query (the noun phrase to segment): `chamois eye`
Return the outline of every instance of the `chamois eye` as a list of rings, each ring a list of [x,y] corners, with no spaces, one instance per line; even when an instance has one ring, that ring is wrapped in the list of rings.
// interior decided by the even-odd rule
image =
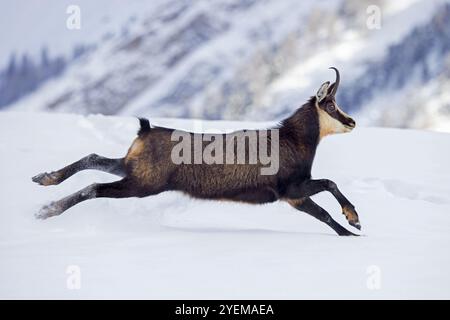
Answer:
[[[332,103],[328,103],[326,107],[328,112],[334,112],[336,109],[335,105]]]

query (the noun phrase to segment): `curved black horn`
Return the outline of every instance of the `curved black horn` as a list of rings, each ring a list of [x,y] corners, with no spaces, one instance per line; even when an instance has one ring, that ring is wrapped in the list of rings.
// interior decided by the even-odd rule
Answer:
[[[337,68],[333,67],[328,68],[331,69],[333,69],[335,71],[336,75],[336,80],[331,92],[330,95],[335,96],[336,93],[339,86],[340,80],[340,74]]]

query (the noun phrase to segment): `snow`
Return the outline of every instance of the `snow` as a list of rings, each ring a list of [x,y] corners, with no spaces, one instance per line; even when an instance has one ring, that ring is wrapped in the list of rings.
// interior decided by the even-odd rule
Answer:
[[[367,3],[334,0],[320,1],[273,0],[261,1],[221,0],[213,1],[160,0],[151,2],[134,0],[124,6],[121,0],[77,1],[82,13],[82,30],[69,30],[65,27],[67,0],[47,8],[49,1],[8,1],[1,5],[0,22],[12,27],[0,29],[0,37],[4,32],[5,40],[0,56],[6,62],[12,52],[28,51],[38,57],[42,46],[47,45],[51,54],[69,54],[75,44],[96,44],[94,48],[69,64],[62,75],[43,83],[39,88],[6,107],[11,111],[40,111],[113,114],[126,116],[135,115],[245,120],[281,119],[293,105],[299,105],[316,92],[321,83],[335,79],[328,66],[338,66],[342,77],[341,98],[348,98],[341,102],[344,110],[359,110],[366,123],[373,125],[449,131],[447,88],[441,88],[441,82],[448,82],[445,33],[438,32],[427,51],[420,44],[429,38],[423,32],[418,38],[409,36],[419,28],[437,28],[431,21],[438,19],[449,0],[407,0],[375,3],[381,8],[381,29],[367,29]],[[374,84],[367,93],[367,101],[361,102],[357,90],[381,76],[392,80]],[[390,102],[406,96],[410,97],[408,105],[401,108],[392,108]],[[416,75],[428,71],[434,79],[421,80]],[[380,73],[369,72],[376,63],[380,63]],[[408,75],[410,88],[397,79],[404,79]],[[41,19],[45,13],[45,22],[36,24],[36,19]],[[414,70],[410,75],[405,73],[406,68]],[[10,19],[25,22],[19,24]]]
[[[290,105],[295,102],[305,100],[327,79],[333,79],[333,73],[328,70],[326,66],[338,66],[342,73],[345,83],[349,83],[365,72],[367,61],[374,61],[382,59],[392,44],[398,43],[415,27],[425,24],[430,18],[439,6],[447,1],[442,0],[424,1],[407,1],[386,2],[382,8],[382,25],[381,30],[357,29],[342,30],[342,39],[335,44],[331,41],[323,43],[313,54],[301,60],[270,85],[267,89],[264,98],[265,102],[263,107],[270,110],[283,103]],[[265,116],[270,111],[262,112],[256,105],[254,109],[250,108],[252,117],[262,118],[258,114]],[[378,107],[382,109],[383,105],[374,103]],[[416,85],[415,90],[421,90]]]
[[[450,170],[450,135],[423,131],[370,128],[357,128],[352,133],[325,138],[320,144],[313,170],[313,176],[333,179],[358,210],[363,229],[361,237],[338,237],[326,225],[282,203],[259,206],[195,200],[174,192],[170,192],[142,199],[96,199],[79,204],[59,217],[41,221],[33,218],[40,206],[76,191],[93,182],[115,181],[115,177],[95,171],[81,172],[58,186],[44,187],[33,184],[30,177],[40,172],[57,169],[92,152],[111,157],[123,156],[135,135],[139,123],[135,118],[34,113],[0,112],[1,184],[0,213],[0,298],[202,298],[206,299],[225,298],[235,299],[254,298],[339,298],[377,299],[386,298],[450,298]],[[199,131],[265,127],[270,123],[214,122],[173,119],[151,119],[152,123]],[[313,197],[342,224],[355,232],[346,222],[336,201],[328,193]],[[69,289],[67,283],[71,266],[76,266],[81,272],[80,290]]]
[[[61,0],[56,2],[51,0],[3,0],[1,4],[0,17],[0,37],[2,41],[2,47],[0,47],[0,65],[5,65],[13,52],[18,54],[29,53],[35,58],[39,58],[40,51],[44,46],[48,46],[51,55],[59,55],[70,56],[75,46],[80,44],[91,45],[99,42],[108,35],[118,35],[124,26],[131,27],[132,17],[136,19],[145,13],[156,10],[162,1],[152,1],[152,6],[149,6],[147,1],[141,0],[131,0],[124,6],[122,0],[98,0],[94,1],[84,0]],[[80,7],[81,29],[70,30],[66,26],[66,22],[70,15],[67,12],[67,8],[72,5]]]

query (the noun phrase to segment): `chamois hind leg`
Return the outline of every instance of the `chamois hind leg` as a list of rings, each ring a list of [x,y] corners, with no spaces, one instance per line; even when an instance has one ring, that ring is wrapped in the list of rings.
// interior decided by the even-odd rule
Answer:
[[[333,181],[326,179],[321,179],[317,180],[307,180],[297,185],[295,184],[290,186],[287,192],[287,198],[304,198],[309,197],[321,192],[326,191],[330,192],[341,205],[342,211],[350,225],[360,230],[361,228],[358,215],[353,205],[340,191],[337,186]]]
[[[122,179],[122,180],[110,183],[94,183],[70,195],[43,207],[41,209],[36,215],[36,218],[40,219],[44,219],[62,214],[65,211],[75,205],[86,200],[97,198],[118,198],[139,197],[143,197],[151,194],[155,194],[158,192],[152,192],[144,190],[131,180],[127,178]]]
[[[343,227],[331,217],[329,213],[324,209],[318,205],[312,200],[309,198],[304,198],[300,199],[296,199],[288,200],[288,203],[296,209],[307,213],[330,226],[339,236],[357,236],[357,235],[349,231]]]
[[[91,154],[59,170],[48,173],[47,172],[39,174],[33,177],[32,176],[32,181],[44,186],[53,185],[57,185],[76,173],[83,170],[90,169],[98,170],[116,175],[122,177],[126,175],[124,166],[123,162],[123,158],[116,159],[112,159],[100,156],[96,154]]]

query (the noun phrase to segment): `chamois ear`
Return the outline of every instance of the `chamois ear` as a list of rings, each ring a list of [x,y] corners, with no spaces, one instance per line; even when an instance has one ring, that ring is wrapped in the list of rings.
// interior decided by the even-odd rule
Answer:
[[[316,95],[317,102],[321,102],[327,95],[328,94],[328,90],[330,83],[328,80],[327,82],[323,83],[317,92]]]

